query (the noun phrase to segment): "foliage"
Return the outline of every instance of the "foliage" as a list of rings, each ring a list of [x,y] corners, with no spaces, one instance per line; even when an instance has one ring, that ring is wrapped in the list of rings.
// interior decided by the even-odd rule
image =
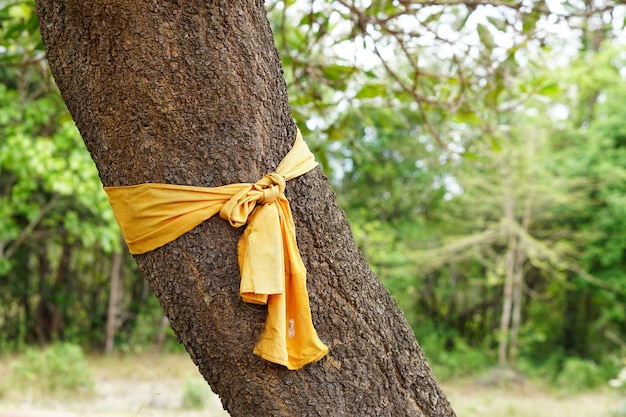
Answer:
[[[482,347],[471,346],[461,337],[455,334],[454,330],[443,331],[437,331],[435,324],[431,323],[423,323],[419,326],[417,335],[421,346],[432,365],[435,375],[442,380],[463,377],[480,375],[494,363],[494,356],[493,351],[489,346],[489,341],[485,341]]]
[[[609,381],[609,385],[613,388],[622,390],[626,388],[626,368],[622,368],[618,375],[614,378]]]
[[[597,364],[592,361],[571,357],[565,360],[561,371],[556,380],[556,386],[564,392],[573,393],[595,388],[605,384],[606,380],[601,373]]]
[[[69,393],[84,389],[91,389],[93,382],[84,353],[80,346],[68,343],[57,343],[49,346],[45,349],[28,348],[17,357],[13,365],[11,380],[24,389],[35,390],[34,394]]]
[[[211,392],[204,381],[189,378],[185,382],[182,397],[182,408],[195,409],[205,409],[208,394]]]
[[[104,345],[113,254],[122,250],[118,227],[92,161],[50,75],[41,41],[33,1],[5,1],[0,3],[0,163],[0,297],[0,350],[22,350],[25,344],[37,343],[43,345],[56,341],[69,341],[86,345],[93,349],[101,349]],[[154,337],[160,330],[161,310],[130,257],[124,256],[122,270],[123,280],[121,300],[117,300],[121,313],[115,318],[118,343],[139,331],[150,332],[151,341],[141,339],[141,343],[154,345]],[[173,337],[168,333],[168,344]],[[149,315],[150,319],[139,320]]]
[[[439,346],[440,352],[430,347],[429,356],[436,366],[465,372],[453,363],[455,352],[463,365],[481,361],[463,358],[463,344],[492,354],[497,342],[509,252],[517,259],[521,279],[520,321],[514,345],[524,362],[539,367],[550,359],[546,352],[565,356],[547,377],[556,382],[560,373],[581,372],[585,387],[598,384],[600,374],[590,364],[610,358],[616,347],[607,339],[599,341],[594,335],[612,333],[624,336],[625,272],[623,237],[624,156],[622,134],[623,108],[618,103],[623,95],[624,51],[608,45],[599,52],[594,52],[551,75],[537,63],[530,63],[499,95],[498,101],[516,104],[506,111],[473,105],[482,122],[466,118],[436,126],[441,137],[461,137],[457,153],[439,150],[422,125],[424,118],[407,103],[404,109],[370,108],[366,106],[346,110],[348,140],[331,142],[329,169],[360,246],[371,265],[394,294],[424,346]],[[438,340],[446,332],[453,334],[443,346]],[[593,107],[593,118],[588,118],[589,109],[580,103]],[[513,208],[509,215],[504,209],[508,203]],[[485,138],[485,123],[490,127]]]
[[[125,354],[140,354],[151,350],[156,347],[167,352],[180,352],[184,351],[184,347],[180,344],[168,322],[163,316],[158,301],[154,295],[150,294],[146,299],[141,302],[136,306],[130,306],[129,311],[134,311],[136,315],[133,320],[124,325],[119,329],[118,334],[117,350]]]

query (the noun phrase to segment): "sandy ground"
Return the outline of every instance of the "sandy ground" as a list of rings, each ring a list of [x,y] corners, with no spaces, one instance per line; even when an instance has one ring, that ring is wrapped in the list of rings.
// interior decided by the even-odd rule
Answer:
[[[515,386],[504,388],[484,386],[469,380],[462,382],[448,382],[442,384],[442,388],[448,397],[458,417],[614,417],[625,416],[625,414],[616,414],[617,409],[624,406],[625,400],[609,389],[572,395],[567,395],[558,392],[539,389],[528,383],[521,386]]]
[[[18,389],[10,386],[0,393],[0,417],[76,417],[83,416],[106,417],[227,417],[219,399],[204,383],[195,366],[185,354],[146,355],[131,357],[104,357],[90,358],[90,369],[95,385],[90,391],[61,395],[37,395],[34,389]],[[557,392],[539,389],[530,383],[504,388],[484,385],[470,379],[462,381],[445,381],[442,386],[459,417],[611,417],[624,414],[615,414],[617,408],[626,404],[626,399],[608,390],[566,396]],[[204,404],[202,409],[184,408],[183,403],[185,387],[190,381],[200,388]],[[0,359],[0,384],[10,372],[10,365]]]

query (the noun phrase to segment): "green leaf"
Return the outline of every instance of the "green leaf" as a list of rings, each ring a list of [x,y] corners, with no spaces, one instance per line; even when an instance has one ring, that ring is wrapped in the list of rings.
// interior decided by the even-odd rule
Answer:
[[[387,85],[383,84],[365,84],[361,89],[356,95],[355,97],[361,99],[371,98],[383,96],[386,94]]]
[[[447,13],[446,9],[442,9],[438,11],[429,15],[423,22],[422,20],[422,24],[427,25],[433,22],[436,22],[440,20],[445,11]]]
[[[526,13],[522,14],[522,27],[524,32],[527,33],[532,32],[535,28],[536,24],[539,19],[541,15],[540,13],[535,10],[534,10],[529,13]]]
[[[474,112],[470,111],[460,111],[455,114],[455,116],[454,120],[459,123],[463,123],[469,125],[479,125],[482,121],[480,117]]]
[[[501,32],[506,32],[507,28],[507,24],[504,20],[497,18],[489,16],[487,16],[487,19],[491,25]]]
[[[502,149],[500,142],[497,138],[493,137],[491,137],[490,140],[491,147],[493,151],[498,152],[500,152]]]
[[[366,75],[366,77],[371,79],[375,79],[379,78],[377,74],[373,71],[371,70],[369,70],[364,72],[364,75]]]
[[[558,96],[561,92],[561,88],[557,82],[553,82],[547,84],[540,89],[539,93],[540,95],[553,98]]]
[[[355,69],[354,67],[341,65],[329,65],[321,68],[324,78],[331,81],[337,81],[341,79],[345,79],[349,77],[354,73]]]
[[[465,159],[475,161],[480,161],[480,157],[476,154],[471,152],[464,152],[460,155]]]
[[[488,27],[481,23],[480,22],[477,26],[478,35],[481,42],[486,48],[491,49],[495,46],[495,42],[494,41],[493,36],[488,28]]]

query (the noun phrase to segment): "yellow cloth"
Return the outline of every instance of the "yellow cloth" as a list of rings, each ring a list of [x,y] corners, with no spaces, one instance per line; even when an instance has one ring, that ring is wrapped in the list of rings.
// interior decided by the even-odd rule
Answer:
[[[313,327],[306,285],[306,271],[297,247],[295,229],[289,204],[283,193],[286,181],[308,172],[318,165],[298,130],[295,144],[274,172],[266,175],[255,183],[234,184],[212,188],[150,183],[130,186],[104,187],[131,253],[142,254],[167,244],[219,212],[221,218],[229,221],[232,226],[239,227],[249,223],[238,244],[238,255],[241,278],[240,293],[244,301],[257,304],[268,304],[268,314],[265,328],[253,352],[267,360],[295,369],[320,359],[328,352],[328,347],[322,343]]]

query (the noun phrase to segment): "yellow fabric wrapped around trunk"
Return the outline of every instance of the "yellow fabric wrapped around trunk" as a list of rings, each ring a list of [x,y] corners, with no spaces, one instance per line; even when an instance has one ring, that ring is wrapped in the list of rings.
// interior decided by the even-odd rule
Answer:
[[[131,253],[140,255],[169,243],[217,213],[235,227],[247,226],[238,244],[238,256],[241,278],[240,293],[243,300],[250,303],[269,305],[265,328],[254,350],[255,354],[293,370],[320,359],[328,353],[328,347],[321,342],[313,325],[306,286],[306,271],[297,247],[294,224],[289,204],[284,195],[285,182],[312,170],[317,164],[298,130],[295,144],[274,172],[266,175],[255,183],[234,184],[212,188],[149,183],[130,186],[104,187]]]

